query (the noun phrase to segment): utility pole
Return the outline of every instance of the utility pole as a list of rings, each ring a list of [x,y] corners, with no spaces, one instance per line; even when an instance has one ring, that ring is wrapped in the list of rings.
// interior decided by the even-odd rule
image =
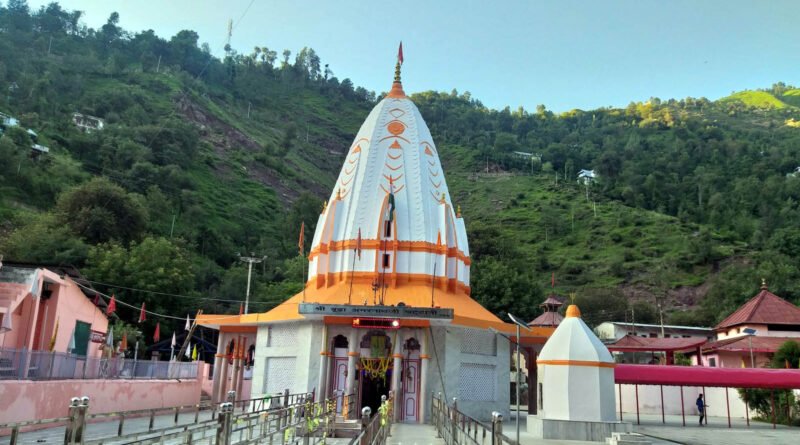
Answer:
[[[253,264],[256,264],[260,263],[266,259],[266,256],[259,258],[251,256],[250,257],[244,256],[239,255],[239,260],[248,263],[248,275],[246,293],[246,297],[244,309],[244,314],[248,314],[248,310],[250,293],[250,286],[251,282],[252,268]]]

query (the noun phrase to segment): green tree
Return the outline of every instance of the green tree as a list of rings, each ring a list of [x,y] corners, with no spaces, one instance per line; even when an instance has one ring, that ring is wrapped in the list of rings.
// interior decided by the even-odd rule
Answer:
[[[58,200],[56,215],[58,223],[70,228],[74,233],[90,243],[95,244],[114,240],[127,243],[140,237],[147,225],[148,217],[145,209],[133,196],[120,187],[103,178],[96,178],[84,184],[67,191]]]

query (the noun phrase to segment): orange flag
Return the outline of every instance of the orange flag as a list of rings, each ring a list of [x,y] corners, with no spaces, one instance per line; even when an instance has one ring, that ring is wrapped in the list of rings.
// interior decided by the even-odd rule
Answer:
[[[112,296],[107,308],[106,313],[108,315],[110,315],[115,312],[116,308],[115,296],[112,293]]]
[[[120,352],[124,353],[126,351],[128,347],[127,340],[127,333],[125,332],[123,332],[123,336],[120,345]]]
[[[142,305],[138,322],[139,323],[145,322],[146,318],[145,304],[143,301]]]
[[[298,244],[299,252],[300,256],[303,256],[304,252],[304,222],[302,222],[300,232]]]
[[[157,323],[154,333],[153,338],[154,342],[156,342],[156,343],[160,341],[160,323]]]

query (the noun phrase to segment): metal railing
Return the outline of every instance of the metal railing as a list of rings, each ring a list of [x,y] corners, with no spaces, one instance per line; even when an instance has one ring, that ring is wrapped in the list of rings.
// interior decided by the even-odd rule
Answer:
[[[119,357],[108,359],[81,356],[67,353],[44,351],[32,351],[25,349],[0,349],[0,380],[51,380],[74,379],[196,379],[198,375],[198,362],[153,361],[149,360],[136,360]]]
[[[390,390],[389,397],[381,395],[381,404],[376,415],[372,416],[371,408],[367,407],[363,408],[361,414],[361,432],[349,442],[349,445],[384,445],[391,434],[392,418],[393,393]]]
[[[342,395],[314,403],[314,393],[289,394],[288,388],[284,393],[253,399],[235,400],[235,393],[229,391],[227,402],[218,405],[203,404],[107,413],[89,414],[89,397],[71,399],[66,417],[7,424],[0,424],[0,431],[10,435],[10,445],[18,445],[21,433],[28,429],[64,427],[64,444],[99,445],[109,443],[119,444],[196,443],[211,445],[245,445],[257,443],[284,444],[302,442],[306,445],[312,445],[332,436],[338,398]]]
[[[500,445],[505,444],[516,445],[515,441],[503,434],[503,416],[493,411],[491,424],[487,425],[459,411],[456,397],[450,406],[443,400],[441,392],[437,395],[432,393],[431,412],[431,421],[437,432],[437,436],[443,439],[446,445],[466,444],[477,445]]]

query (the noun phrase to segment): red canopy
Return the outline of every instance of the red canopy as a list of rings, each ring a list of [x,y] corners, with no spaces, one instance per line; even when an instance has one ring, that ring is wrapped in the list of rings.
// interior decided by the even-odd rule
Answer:
[[[704,338],[647,338],[630,335],[626,335],[614,343],[607,345],[609,351],[616,352],[662,351],[669,352],[690,350],[689,351],[695,350],[708,341]]]
[[[625,384],[714,387],[751,388],[782,389],[800,389],[800,370],[796,369],[733,368],[726,368],[690,366],[636,365],[624,364],[618,364],[615,369],[615,384]]]

